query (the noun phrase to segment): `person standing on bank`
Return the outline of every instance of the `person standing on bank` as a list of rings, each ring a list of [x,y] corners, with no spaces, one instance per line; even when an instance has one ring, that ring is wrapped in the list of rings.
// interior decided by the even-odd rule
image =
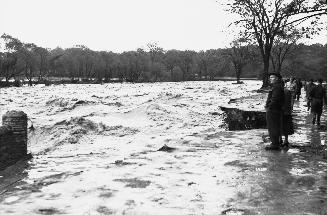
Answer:
[[[320,120],[322,112],[323,104],[323,103],[327,104],[326,91],[324,87],[322,85],[322,79],[318,79],[318,85],[313,88],[310,93],[310,97],[312,98],[311,105],[311,112],[313,115],[312,124],[315,124],[317,121],[317,125],[320,125]]]
[[[310,97],[310,93],[315,86],[317,86],[313,83],[313,79],[310,79],[309,83],[307,85],[306,83],[305,89],[306,93],[307,105],[307,110],[309,111],[311,107],[311,102],[312,98]]]
[[[265,106],[266,112],[266,118],[268,131],[271,142],[271,144],[270,145],[265,147],[266,150],[280,150],[280,139],[282,128],[282,115],[283,111],[282,109],[284,101],[284,84],[283,84],[281,75],[278,73],[270,73],[269,75],[269,79],[272,87],[269,91]]]

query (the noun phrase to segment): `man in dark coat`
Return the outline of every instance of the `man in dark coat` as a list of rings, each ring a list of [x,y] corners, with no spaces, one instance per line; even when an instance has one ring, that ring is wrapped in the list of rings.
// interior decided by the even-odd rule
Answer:
[[[270,73],[269,75],[269,79],[272,87],[268,94],[265,107],[266,111],[266,118],[268,131],[271,142],[272,143],[268,146],[264,148],[267,150],[280,150],[280,139],[282,128],[282,118],[283,110],[282,110],[284,99],[284,84],[283,84],[281,75],[278,73]]]
[[[312,98],[311,105],[311,112],[313,115],[312,124],[316,124],[315,123],[317,120],[317,125],[320,125],[320,120],[322,112],[323,104],[324,102],[326,105],[327,101],[326,96],[326,91],[324,87],[322,85],[322,79],[319,79],[318,81],[318,85],[313,88],[310,93],[310,97]]]

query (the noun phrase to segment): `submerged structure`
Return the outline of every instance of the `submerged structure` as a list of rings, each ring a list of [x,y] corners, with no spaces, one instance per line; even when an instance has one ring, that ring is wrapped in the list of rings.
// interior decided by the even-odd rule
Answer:
[[[225,116],[225,121],[228,126],[228,129],[232,131],[237,130],[244,130],[257,129],[266,128],[266,123],[265,112],[262,111],[244,110],[236,108],[221,107],[221,110],[225,111],[226,118]]]
[[[228,104],[224,106],[220,106],[221,109],[225,114],[224,120],[227,126],[229,131],[242,130],[259,129],[266,128],[266,117],[264,107],[267,94],[263,93],[259,93],[254,95],[253,95],[229,100]]]

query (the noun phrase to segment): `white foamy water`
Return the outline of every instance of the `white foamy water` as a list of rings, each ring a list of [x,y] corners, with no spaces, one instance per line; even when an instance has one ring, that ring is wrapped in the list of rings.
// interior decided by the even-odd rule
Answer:
[[[166,135],[177,136],[183,136],[208,129],[218,130],[222,122],[220,116],[213,116],[211,112],[219,112],[219,105],[225,104],[231,98],[240,97],[252,94],[251,90],[258,89],[261,83],[257,81],[248,81],[243,85],[236,85],[231,82],[218,82],[201,82],[138,84],[121,83],[101,85],[71,85],[41,86],[1,89],[0,116],[9,110],[21,110],[26,113],[36,129],[37,136],[32,134],[29,150],[33,153],[37,153],[40,149],[39,145],[47,145],[56,144],[63,141],[65,135],[68,136],[72,129],[76,129],[76,123],[68,123],[73,118],[79,117],[88,120],[96,126],[110,127],[111,132],[116,127],[116,135],[127,135],[131,129],[136,129],[140,132],[153,133],[154,136]],[[84,129],[89,133],[99,134],[102,128],[90,129],[85,124]],[[76,134],[83,131],[75,131]]]

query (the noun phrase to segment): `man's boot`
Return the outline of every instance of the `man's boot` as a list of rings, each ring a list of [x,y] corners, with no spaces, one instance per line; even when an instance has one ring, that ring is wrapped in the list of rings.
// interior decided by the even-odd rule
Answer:
[[[280,136],[273,136],[275,137],[271,137],[271,144],[265,147],[265,150],[270,150],[279,151],[281,150],[280,143]]]

